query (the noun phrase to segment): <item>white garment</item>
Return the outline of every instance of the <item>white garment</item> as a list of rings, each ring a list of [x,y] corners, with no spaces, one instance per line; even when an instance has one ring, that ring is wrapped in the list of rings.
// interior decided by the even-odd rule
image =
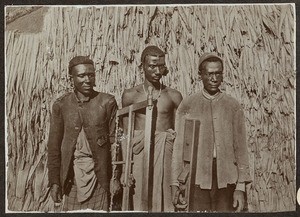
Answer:
[[[82,202],[88,199],[91,195],[95,187],[97,180],[94,170],[94,162],[92,157],[92,153],[90,149],[89,144],[84,131],[82,127],[77,139],[76,148],[74,154],[74,164],[73,168],[74,168],[75,181],[77,188],[77,196],[78,202]]]

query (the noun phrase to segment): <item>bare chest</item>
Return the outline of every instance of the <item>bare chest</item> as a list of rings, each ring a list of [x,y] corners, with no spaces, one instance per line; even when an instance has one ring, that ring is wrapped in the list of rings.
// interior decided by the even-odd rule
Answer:
[[[175,106],[173,101],[167,92],[162,92],[159,96],[158,92],[155,92],[153,95],[154,103],[157,110],[158,114],[167,114],[171,112],[173,113],[174,109]],[[140,94],[136,94],[133,99],[133,103],[137,103],[143,101],[147,99],[147,97],[145,93],[138,93]],[[144,111],[141,111],[141,113],[144,113]]]

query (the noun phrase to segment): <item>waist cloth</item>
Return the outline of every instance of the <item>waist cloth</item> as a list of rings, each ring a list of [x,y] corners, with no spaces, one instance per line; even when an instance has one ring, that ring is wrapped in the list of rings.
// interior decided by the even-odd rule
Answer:
[[[95,174],[94,167],[94,162],[87,138],[83,128],[82,128],[77,139],[76,148],[74,154],[73,168],[74,172],[74,178],[70,193],[66,195],[63,209],[64,211],[75,210],[87,209],[100,210],[108,210],[108,194],[104,188],[97,182],[97,178]]]
[[[164,132],[160,132],[156,131],[154,137],[154,146],[153,173],[152,210],[148,211],[157,212],[163,212],[174,211],[174,208],[172,204],[171,191],[171,165],[173,146],[174,139],[176,134],[174,130],[170,129]],[[143,183],[142,184],[143,174],[143,153],[142,151],[144,147],[144,130],[135,130],[133,137],[133,175],[136,181],[135,186],[133,197],[133,210],[138,211],[142,210],[141,204]]]

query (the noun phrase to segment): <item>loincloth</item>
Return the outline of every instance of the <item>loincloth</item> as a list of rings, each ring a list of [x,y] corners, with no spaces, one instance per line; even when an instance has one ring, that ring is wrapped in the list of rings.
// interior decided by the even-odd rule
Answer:
[[[172,203],[170,183],[171,183],[170,176],[171,178],[171,163],[174,139],[176,134],[174,130],[170,129],[164,132],[155,132],[154,139],[153,177],[153,189],[152,196],[153,194],[152,207],[152,212],[163,212],[174,211]],[[133,209],[137,211],[141,211],[142,209],[141,205],[142,191],[142,187],[144,187],[142,182],[143,176],[143,167],[144,159],[142,151],[144,147],[144,131],[140,130],[135,130],[132,142],[133,142],[133,162],[134,160],[133,169],[133,175],[136,181],[135,188],[135,192],[133,196]]]

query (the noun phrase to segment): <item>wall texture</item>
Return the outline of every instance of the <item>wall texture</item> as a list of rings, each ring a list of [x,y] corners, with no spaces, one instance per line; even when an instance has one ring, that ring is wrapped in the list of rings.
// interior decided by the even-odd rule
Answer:
[[[197,62],[201,54],[208,51],[217,51],[225,60],[225,76],[222,89],[239,100],[244,108],[246,119],[248,148],[251,162],[251,175],[254,181],[247,187],[248,211],[282,211],[295,210],[295,73],[295,14],[292,5],[281,5],[205,6],[186,6],[172,7],[168,6],[120,7],[51,7],[46,10],[43,16],[30,18],[26,15],[12,22],[7,26],[5,34],[6,68],[7,162],[7,187],[8,209],[12,211],[54,211],[53,203],[47,192],[47,139],[49,128],[49,117],[53,100],[72,88],[67,73],[68,62],[74,55],[89,55],[96,63],[97,89],[114,94],[119,103],[123,90],[143,82],[143,76],[139,68],[141,51],[149,44],[159,45],[167,54],[167,62],[170,72],[164,79],[164,83],[181,91],[184,96],[197,92],[202,88],[197,72]],[[15,25],[21,19],[33,22],[43,19],[43,31],[16,31],[23,24]]]

